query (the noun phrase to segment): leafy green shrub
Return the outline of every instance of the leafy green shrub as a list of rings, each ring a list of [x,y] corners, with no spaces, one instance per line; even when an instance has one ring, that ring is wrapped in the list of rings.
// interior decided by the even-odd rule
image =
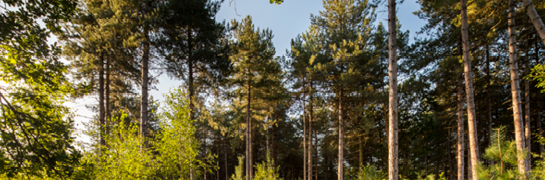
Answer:
[[[118,179],[189,179],[190,171],[193,170],[195,175],[199,175],[199,169],[207,169],[207,164],[203,163],[196,158],[198,151],[198,143],[194,136],[196,131],[194,123],[189,117],[189,110],[186,102],[183,98],[186,94],[180,89],[176,89],[168,94],[165,99],[165,106],[159,117],[161,122],[159,122],[160,130],[147,140],[149,144],[147,148],[143,148],[144,142],[139,133],[139,124],[133,124],[125,125],[124,123],[120,123],[112,128],[111,136],[104,137],[107,143],[107,147],[101,147],[99,152],[86,152],[81,165],[76,173],[78,175],[86,175],[79,179],[107,179],[111,180]],[[123,114],[120,122],[124,122],[123,120],[127,115]]]
[[[254,178],[254,180],[281,180],[281,178],[279,178],[278,169],[279,168],[274,166],[274,162],[269,155],[267,155],[267,159],[266,161],[256,165],[257,171],[256,169],[256,174]]]
[[[490,147],[486,148],[483,158],[488,160],[492,160],[497,162],[492,166],[487,167],[479,163],[479,172],[478,174],[480,179],[503,180],[523,179],[523,176],[519,173],[517,169],[512,167],[517,167],[517,159],[516,142],[512,140],[510,141],[505,139],[505,127],[501,127],[497,129],[497,133],[493,134],[491,138],[493,141]],[[519,155],[524,157],[528,152],[525,151]]]
[[[367,165],[360,167],[359,171],[356,177],[357,180],[378,180],[387,179],[387,174],[378,169],[374,166],[367,164],[369,165]]]
[[[235,173],[232,175],[231,180],[243,180],[247,179],[243,176],[244,156],[239,156],[238,159],[239,163],[235,168]]]

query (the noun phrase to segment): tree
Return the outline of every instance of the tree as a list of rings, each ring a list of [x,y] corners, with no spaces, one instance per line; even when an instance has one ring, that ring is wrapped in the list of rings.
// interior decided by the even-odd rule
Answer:
[[[478,165],[477,132],[477,128],[475,108],[474,98],[473,81],[473,77],[471,69],[470,46],[468,31],[467,14],[467,7],[466,0],[460,0],[461,12],[461,20],[462,38],[463,50],[464,66],[465,84],[467,105],[468,119],[468,128],[470,148],[471,165],[472,175],[473,178],[478,179]]]
[[[395,0],[388,0],[388,16],[389,38],[389,69],[388,73],[389,79],[389,109],[388,113],[389,117],[388,132],[388,178],[391,180],[396,180],[399,178],[398,173],[399,172],[398,165],[398,112],[397,105],[398,101],[397,86],[397,62],[396,31],[396,4]]]
[[[60,48],[55,44],[48,44],[47,39],[51,34],[61,32],[60,22],[71,18],[76,8],[76,1],[54,1],[50,2],[34,1],[22,1],[16,0],[4,2],[0,23],[1,28],[0,33],[0,80],[3,84],[0,90],[0,119],[2,126],[0,130],[0,159],[2,168],[0,174],[5,175],[9,178],[14,178],[18,176],[22,178],[39,177],[47,177],[64,179],[74,173],[74,165],[79,163],[80,154],[72,145],[73,139],[71,132],[73,125],[73,116],[69,114],[69,109],[62,104],[72,90],[71,84],[66,80],[67,67],[59,60]],[[38,24],[39,19],[44,21],[45,26]]]
[[[545,25],[536,10],[532,1],[533,0],[523,0],[524,8],[529,16],[537,32],[537,33],[541,38],[542,42],[544,42],[545,44]]]
[[[509,58],[510,70],[511,84],[512,102],[513,114],[515,129],[515,138],[518,156],[517,157],[519,173],[523,174],[527,174],[526,163],[525,159],[522,155],[524,151],[525,147],[524,133],[523,126],[522,112],[519,79],[518,74],[517,51],[516,46],[515,23],[515,15],[514,8],[515,4],[513,0],[509,0],[509,15],[508,20],[509,26],[508,30],[509,34]]]
[[[232,24],[234,28],[232,33],[233,37],[230,42],[236,51],[229,57],[234,66],[233,72],[229,78],[229,83],[235,90],[239,97],[246,93],[246,158],[246,175],[247,179],[253,179],[253,159],[252,144],[253,140],[252,112],[251,108],[253,104],[251,100],[259,102],[258,98],[261,93],[259,92],[278,85],[278,81],[274,77],[281,72],[277,59],[273,58],[275,51],[272,41],[272,31],[268,29],[260,30],[259,28],[255,29],[250,16],[247,16],[240,22],[233,20]]]
[[[158,25],[162,28],[160,36],[157,41],[157,45],[161,48],[166,58],[163,64],[166,68],[168,74],[179,79],[184,79],[189,88],[189,100],[191,112],[191,117],[195,120],[197,111],[195,107],[196,100],[198,93],[208,87],[217,86],[230,67],[230,62],[227,57],[226,45],[221,41],[225,32],[225,28],[223,24],[217,23],[214,17],[219,10],[220,1],[208,1],[195,0],[186,2],[174,1],[168,1],[159,8],[161,12],[161,20]]]

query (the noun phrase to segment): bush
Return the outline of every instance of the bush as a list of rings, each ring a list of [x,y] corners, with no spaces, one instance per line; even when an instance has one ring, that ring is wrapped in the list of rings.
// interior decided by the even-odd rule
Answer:
[[[244,156],[239,156],[238,159],[239,163],[235,168],[235,173],[232,175],[231,180],[243,180],[247,179],[243,176],[244,158]]]
[[[277,173],[278,169],[278,167],[275,167],[274,164],[274,159],[273,161],[268,153],[267,152],[267,157],[266,161],[256,165],[257,170],[255,175],[254,180],[281,180],[281,178],[279,178],[279,174]]]
[[[378,180],[387,179],[387,174],[378,169],[374,166],[370,165],[367,165],[360,167],[359,171],[356,177],[357,179],[358,180]]]

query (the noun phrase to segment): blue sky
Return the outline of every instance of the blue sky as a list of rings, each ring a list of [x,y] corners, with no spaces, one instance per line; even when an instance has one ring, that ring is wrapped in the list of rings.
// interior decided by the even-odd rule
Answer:
[[[322,1],[318,0],[286,0],[280,5],[269,4],[269,0],[225,0],[220,9],[216,17],[218,21],[224,21],[229,22],[233,19],[240,21],[247,15],[251,16],[256,27],[271,29],[274,35],[273,42],[276,49],[276,55],[280,56],[285,54],[286,50],[290,48],[290,43],[291,39],[307,30],[310,24],[310,14],[318,15],[320,10],[323,10]],[[398,4],[397,16],[401,25],[402,31],[410,30],[411,34],[410,41],[412,41],[418,31],[425,25],[425,21],[420,19],[412,13],[420,8],[419,4],[414,0],[405,0],[403,4]],[[69,104],[73,109],[77,115],[76,122],[77,127],[80,131],[84,129],[82,122],[88,121],[94,114],[85,107],[86,104],[96,104],[95,98],[83,98]],[[173,88],[183,84],[182,80],[173,80],[164,75],[159,77],[160,83],[156,85],[156,89],[151,90],[150,94],[156,100],[163,101],[162,96]],[[379,5],[377,12],[377,20],[387,24],[387,2]],[[79,134],[77,139],[85,141],[86,138]],[[151,74],[157,74],[155,71]]]
[[[225,0],[220,9],[216,17],[217,21],[222,21],[231,22],[232,19],[239,21],[248,15],[252,16],[254,25],[262,29],[267,28],[271,29],[274,35],[273,42],[276,49],[276,56],[284,55],[289,48],[291,39],[307,30],[310,25],[310,15],[313,14],[317,15],[324,8],[321,0],[285,0],[285,2],[279,5],[270,4],[268,0]],[[410,40],[412,41],[416,34],[426,23],[412,13],[420,8],[415,0],[405,0],[403,4],[398,4],[398,10],[397,15],[401,24],[402,31],[409,30],[411,34]],[[172,80],[165,76],[160,77],[160,84],[157,85],[158,90],[152,90],[151,94],[155,99],[162,100],[162,94],[167,92],[170,88],[183,84],[178,80]],[[377,20],[382,22],[387,26],[387,2],[379,5],[377,12]]]

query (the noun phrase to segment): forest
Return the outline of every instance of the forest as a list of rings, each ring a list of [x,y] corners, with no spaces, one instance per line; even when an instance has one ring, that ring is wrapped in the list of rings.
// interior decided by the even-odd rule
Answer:
[[[225,22],[217,19],[223,0],[0,0],[0,179],[50,180],[55,179],[172,179],[203,180],[382,180],[512,179],[529,180],[545,179],[545,160],[542,120],[545,98],[545,29],[545,0],[414,0],[420,7],[413,14],[426,22],[414,38],[401,29],[402,23],[395,13],[403,8],[404,0],[323,0],[323,7],[318,14],[309,15],[310,27],[291,39],[290,48],[283,53],[273,45],[273,29],[255,26],[251,15]],[[88,139],[77,141],[76,117],[81,116],[69,102],[86,98],[94,103],[85,107],[93,113],[83,132]],[[149,94],[160,82],[157,73],[181,83],[159,98]],[[271,10],[297,0],[258,0],[268,2]],[[388,17],[385,24],[378,17]]]

